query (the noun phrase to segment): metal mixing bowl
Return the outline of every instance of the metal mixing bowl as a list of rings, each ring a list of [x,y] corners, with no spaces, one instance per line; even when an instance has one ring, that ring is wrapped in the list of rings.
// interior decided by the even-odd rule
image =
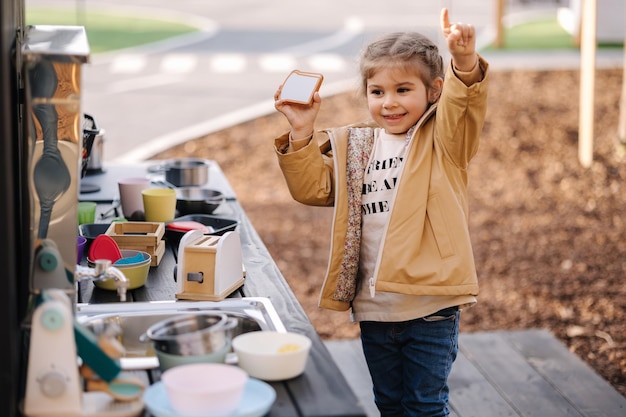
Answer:
[[[192,314],[176,316],[159,322],[151,326],[142,337],[152,340],[155,350],[173,355],[192,356],[209,354],[220,350],[230,344],[231,336],[230,332],[238,323],[237,319],[229,318],[227,314],[218,312],[198,312]]]

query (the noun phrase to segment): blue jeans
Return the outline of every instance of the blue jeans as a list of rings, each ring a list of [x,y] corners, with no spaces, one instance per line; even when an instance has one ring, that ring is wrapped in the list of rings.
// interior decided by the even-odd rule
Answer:
[[[373,381],[375,401],[382,417],[436,417],[449,415],[448,403],[449,391],[447,380],[458,351],[458,335],[460,312],[457,307],[450,307],[427,317],[403,322],[380,322],[366,321],[360,323],[362,344],[369,371]]]

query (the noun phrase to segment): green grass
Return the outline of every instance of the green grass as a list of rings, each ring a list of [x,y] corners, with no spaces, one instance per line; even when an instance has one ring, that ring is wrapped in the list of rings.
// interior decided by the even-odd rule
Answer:
[[[531,22],[513,27],[505,32],[505,42],[508,48],[515,49],[563,49],[575,47],[573,37],[560,26],[556,19],[546,20]]]
[[[555,18],[530,22],[518,25],[510,28],[506,28],[504,34],[504,46],[500,49],[509,50],[537,50],[572,49],[577,48],[575,44],[575,39],[561,27]],[[623,43],[599,43],[598,48],[623,48]],[[495,47],[491,46],[487,50],[495,50]]]
[[[73,25],[84,26],[86,31],[91,53],[97,53],[126,48],[158,41],[177,36],[194,32],[199,29],[181,23],[149,18],[89,11],[83,13],[78,9],[48,8],[41,8],[27,8],[25,18],[27,25]]]

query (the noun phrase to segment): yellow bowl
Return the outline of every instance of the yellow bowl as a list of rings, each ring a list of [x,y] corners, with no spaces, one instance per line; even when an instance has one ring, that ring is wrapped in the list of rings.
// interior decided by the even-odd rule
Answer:
[[[138,288],[145,285],[149,273],[151,261],[151,255],[146,252],[134,250],[121,250],[122,255],[124,258],[133,257],[138,254],[142,254],[143,260],[139,262],[128,264],[113,265],[123,273],[129,281],[128,289],[130,290]],[[109,290],[117,290],[114,279],[109,279],[102,281],[94,281],[94,285],[99,288]],[[94,265],[93,261],[88,259],[88,263],[91,267]]]

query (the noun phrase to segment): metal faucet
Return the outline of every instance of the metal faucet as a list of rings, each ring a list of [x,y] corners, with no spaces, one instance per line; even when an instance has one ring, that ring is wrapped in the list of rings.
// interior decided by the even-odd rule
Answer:
[[[114,279],[116,289],[121,301],[125,303],[127,289],[129,285],[129,281],[121,270],[113,266],[110,260],[105,259],[95,260],[95,268],[86,267],[81,265],[76,265],[75,273],[75,277],[79,282],[84,280],[99,281],[104,281],[110,279]]]

